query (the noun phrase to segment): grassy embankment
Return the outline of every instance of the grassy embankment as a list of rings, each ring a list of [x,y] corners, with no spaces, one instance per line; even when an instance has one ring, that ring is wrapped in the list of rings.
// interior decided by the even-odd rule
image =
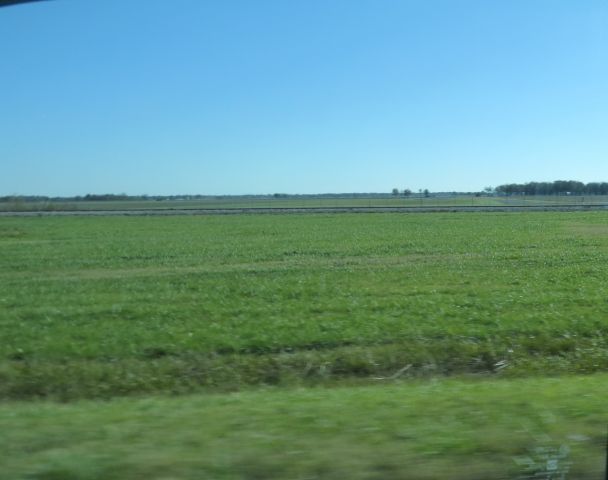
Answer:
[[[525,196],[495,197],[467,195],[455,195],[457,196],[403,197],[350,197],[346,196],[336,197],[293,197],[289,198],[259,197],[232,197],[185,200],[156,200],[62,201],[18,201],[0,202],[0,212],[11,211],[21,212],[50,211],[91,211],[95,210],[114,211],[145,210],[172,210],[221,209],[238,209],[259,208],[264,209],[309,208],[392,207],[460,207],[483,206],[503,206],[584,205],[608,203],[608,197],[599,195],[577,196]]]

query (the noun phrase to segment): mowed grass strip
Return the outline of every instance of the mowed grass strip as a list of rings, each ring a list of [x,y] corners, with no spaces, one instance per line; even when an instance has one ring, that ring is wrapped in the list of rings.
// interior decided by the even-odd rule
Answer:
[[[604,374],[584,377],[569,376],[558,379],[534,379],[465,381],[453,379],[396,383],[380,386],[296,389],[272,389],[217,395],[116,399],[105,402],[85,401],[64,404],[42,402],[20,403],[10,402],[0,405],[0,479],[77,479],[81,480],[144,479],[286,479],[305,478],[344,479],[475,480],[519,478],[525,473],[546,472],[547,462],[536,449],[566,447],[570,450],[560,462],[572,464],[567,478],[589,480],[603,478],[608,377]],[[532,460],[537,464],[527,471]]]
[[[320,197],[286,198],[256,198],[238,197],[219,199],[181,200],[165,200],[159,201],[149,200],[97,201],[63,201],[29,202],[22,201],[0,202],[0,212],[7,211],[15,212],[40,211],[110,211],[220,209],[277,208],[275,209],[297,208],[393,207],[442,206],[473,206],[501,205],[507,202],[525,203],[527,199],[520,197],[507,198],[501,197],[478,197],[465,195],[453,197],[384,197],[376,198],[346,197],[324,198]],[[584,203],[585,199],[581,197],[549,197],[551,202],[572,203]],[[605,203],[606,197],[598,196],[587,197],[587,203]],[[538,202],[542,202],[545,197],[538,197]]]
[[[408,364],[407,376],[484,372],[516,375],[603,371],[608,365],[608,293],[605,281],[608,276],[608,212],[583,213],[530,213],[370,214],[197,217],[0,218],[0,396],[4,398],[57,397],[61,398],[100,397],[149,392],[188,392],[202,388],[238,390],[242,385],[316,383],[352,376],[371,378],[391,375]]]

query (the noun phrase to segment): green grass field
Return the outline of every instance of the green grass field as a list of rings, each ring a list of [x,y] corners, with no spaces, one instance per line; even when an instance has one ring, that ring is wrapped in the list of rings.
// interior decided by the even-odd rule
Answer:
[[[608,212],[538,213],[363,214],[124,217],[0,218],[0,398],[0,426],[12,455],[0,463],[0,478],[416,478],[516,478],[512,456],[523,454],[543,431],[562,441],[573,435],[576,478],[594,478],[601,469],[601,439],[605,437],[603,402],[608,362]],[[544,415],[554,415],[558,422],[539,426]],[[339,417],[326,428],[320,419]],[[237,442],[238,453],[223,453]],[[300,453],[284,457],[283,448]],[[365,427],[348,429],[362,420]]]

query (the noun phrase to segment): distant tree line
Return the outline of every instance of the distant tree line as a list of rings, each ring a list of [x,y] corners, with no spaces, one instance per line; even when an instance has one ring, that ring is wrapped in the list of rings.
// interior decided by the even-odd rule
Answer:
[[[218,195],[189,194],[173,195],[128,195],[123,193],[119,194],[90,194],[75,196],[55,196],[33,195],[16,195],[0,196],[0,203],[59,202],[82,202],[93,201],[97,202],[110,201],[140,201],[144,200],[159,201],[190,200],[233,200],[238,199],[242,200],[257,199],[261,200],[274,199],[297,199],[301,200],[312,199],[355,198],[387,198],[390,194],[379,192],[349,192],[347,193],[294,194],[281,193],[267,194]],[[400,193],[406,196],[413,194],[407,189]]]
[[[593,182],[585,184],[581,182],[571,180],[565,181],[560,180],[552,182],[530,182],[522,184],[513,183],[501,185],[495,188],[487,187],[481,192],[436,192],[432,193],[427,189],[419,189],[416,194],[408,188],[403,189],[393,188],[391,192],[361,192],[339,193],[301,194],[275,193],[265,194],[225,195],[182,194],[178,195],[128,195],[124,193],[116,194],[90,194],[75,196],[12,195],[0,196],[0,203],[57,202],[143,201],[141,200],[160,201],[190,200],[279,199],[297,199],[301,200],[312,199],[355,198],[386,198],[391,196],[416,197],[438,197],[458,195],[525,195],[608,195],[608,182]]]
[[[495,192],[500,195],[600,195],[608,195],[608,182],[592,182],[586,184],[582,182],[571,180],[558,180],[551,182],[530,182],[522,184],[513,183],[501,185],[495,188]]]

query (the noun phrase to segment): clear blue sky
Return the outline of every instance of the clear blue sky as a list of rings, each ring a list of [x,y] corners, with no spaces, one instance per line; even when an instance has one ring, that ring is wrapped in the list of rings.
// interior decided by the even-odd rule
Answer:
[[[468,191],[502,183],[564,179],[608,182],[608,2],[604,0],[304,0],[55,0],[0,9],[0,194],[76,195],[90,193],[177,194],[301,193],[390,191],[393,187],[439,191]]]

